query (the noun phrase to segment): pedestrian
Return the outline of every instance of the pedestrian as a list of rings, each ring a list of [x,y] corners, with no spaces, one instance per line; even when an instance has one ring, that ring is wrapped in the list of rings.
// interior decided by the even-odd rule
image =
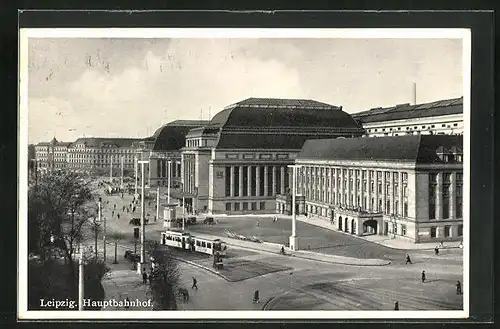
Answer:
[[[192,277],[193,282],[192,286],[192,290],[194,288],[198,289],[197,285],[197,281],[195,277]]]
[[[117,217],[118,221],[120,218],[120,214],[118,212]]]
[[[112,212],[112,218],[114,215],[114,209]]]
[[[157,219],[156,214],[154,217],[154,220],[156,223]]]
[[[143,272],[142,276],[143,280],[143,284],[146,284],[147,282],[148,276],[146,272]]]
[[[394,310],[399,310],[399,305],[398,301],[396,301],[394,306]]]
[[[410,258],[409,254],[406,254],[406,261],[405,265],[409,264],[407,263],[412,264],[412,262]]]
[[[134,206],[132,212],[135,213],[136,207],[137,206]]]
[[[123,213],[125,210],[125,205],[123,205],[122,210]]]
[[[116,210],[116,204],[114,204],[114,210]]]
[[[437,245],[434,249],[435,255],[438,255],[439,253],[439,249]]]
[[[286,255],[285,254],[284,246],[282,246],[280,251],[282,255]]]
[[[462,290],[460,281],[457,281],[456,286],[456,293],[457,295],[461,295],[462,294]]]
[[[425,269],[424,271],[423,269],[421,276],[422,283],[424,283],[426,279]]]
[[[259,290],[255,290],[254,294],[253,303],[259,303]]]

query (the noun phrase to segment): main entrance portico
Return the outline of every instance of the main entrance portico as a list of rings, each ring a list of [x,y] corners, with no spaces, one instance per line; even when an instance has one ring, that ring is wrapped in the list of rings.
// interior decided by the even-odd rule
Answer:
[[[370,213],[362,211],[338,208],[336,208],[332,221],[338,231],[341,231],[355,235],[361,236],[374,234],[383,235],[383,218],[382,213]]]

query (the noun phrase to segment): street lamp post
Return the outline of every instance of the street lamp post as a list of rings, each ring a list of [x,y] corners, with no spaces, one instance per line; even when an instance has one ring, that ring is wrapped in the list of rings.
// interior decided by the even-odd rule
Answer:
[[[160,216],[160,187],[158,183],[157,190],[157,196],[156,217],[159,222]]]
[[[141,164],[141,252],[140,263],[138,267],[138,273],[142,274],[144,272],[145,268],[145,212],[145,194],[144,171],[144,165],[150,163],[147,161],[140,161],[137,163]]]
[[[79,285],[78,289],[79,293],[79,311],[83,311],[84,309],[83,304],[84,306],[84,272],[83,255],[83,251],[80,250],[79,267]]]
[[[167,203],[170,204],[170,194],[171,176],[171,165],[172,161],[168,160],[167,163]]]
[[[299,240],[297,236],[296,235],[296,169],[300,167],[301,166],[295,165],[289,165],[288,168],[292,168],[293,177],[292,182],[292,234],[289,239],[289,243],[291,251],[292,250],[298,250],[299,246],[298,247]]]

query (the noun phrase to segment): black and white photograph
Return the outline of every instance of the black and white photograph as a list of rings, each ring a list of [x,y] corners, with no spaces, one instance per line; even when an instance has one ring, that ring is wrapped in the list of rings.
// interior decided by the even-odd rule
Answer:
[[[101,29],[32,29],[20,30],[19,191],[19,318],[24,319],[76,319],[87,318],[111,319],[274,318],[400,318],[468,318],[469,281],[469,164],[471,39],[468,29]]]

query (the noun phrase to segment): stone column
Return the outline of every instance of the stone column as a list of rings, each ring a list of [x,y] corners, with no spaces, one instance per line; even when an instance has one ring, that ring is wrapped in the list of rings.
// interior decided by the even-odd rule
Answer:
[[[359,193],[357,186],[357,179],[356,170],[358,169],[354,169],[353,172],[353,206],[355,209],[358,205],[357,199],[358,197],[358,191]]]
[[[233,197],[235,196],[235,168],[232,164],[230,167],[230,196]]]
[[[374,170],[374,188],[375,200],[375,204],[374,202],[375,209],[373,209],[373,210],[377,209],[377,211],[381,211],[381,209],[378,209],[379,195],[378,190],[378,171],[376,170]]]
[[[239,197],[242,197],[243,195],[243,166],[239,166]]]
[[[443,190],[443,174],[444,173],[440,172],[437,175],[436,196],[436,218],[437,220],[441,220],[443,216]]]
[[[404,205],[403,186],[403,172],[399,172],[399,199],[398,197],[399,203],[399,212],[403,218],[404,212]]]
[[[268,167],[266,164],[264,167],[264,196],[268,196],[268,188],[269,184],[268,179]]]
[[[366,193],[367,197],[367,202],[366,209],[369,211],[373,211],[372,206],[372,200],[371,185],[370,174],[370,170],[366,170],[366,187],[367,189]]]
[[[247,166],[247,194],[248,196],[252,196],[252,166],[248,165],[250,166]]]
[[[386,190],[386,172],[384,171],[382,171],[382,206],[381,211],[384,213],[386,213],[386,197],[387,199]]]
[[[260,172],[260,166],[256,166],[256,195],[257,197],[260,196],[260,179],[261,181]]]
[[[285,194],[285,168],[286,167],[282,166],[280,168],[281,173],[280,174],[280,182],[281,194]]]
[[[450,191],[449,195],[450,207],[450,219],[456,219],[456,190],[457,192],[456,185],[456,172],[452,172],[451,174]]]
[[[272,196],[275,196],[276,194],[276,183],[277,185],[276,178],[276,166],[273,166],[272,169]]]
[[[329,197],[328,202],[329,204],[333,204],[333,170],[334,170],[331,166],[329,169],[329,186],[327,187],[329,192]]]
[[[394,172],[391,171],[390,173],[390,177],[389,186],[390,184],[389,193],[390,206],[391,210],[390,213],[396,215],[395,203],[394,186],[394,181],[395,177]]]

